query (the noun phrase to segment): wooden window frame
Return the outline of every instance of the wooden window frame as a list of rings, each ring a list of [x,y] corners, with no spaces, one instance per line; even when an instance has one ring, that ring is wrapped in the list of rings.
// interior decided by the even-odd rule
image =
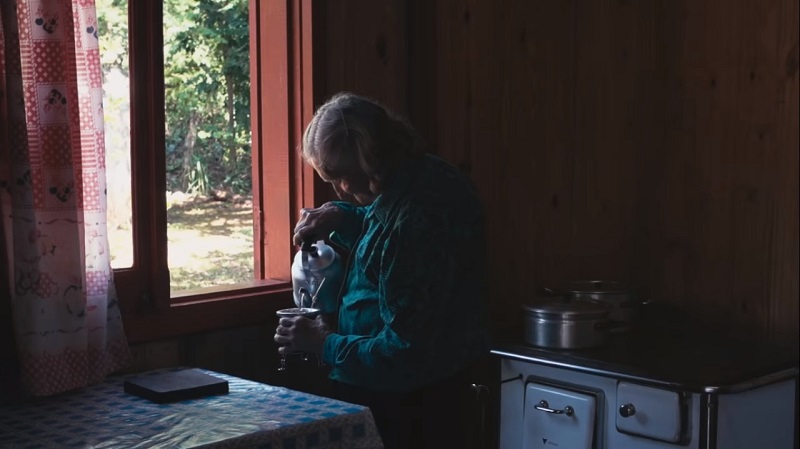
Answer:
[[[167,257],[164,83],[163,72],[163,8],[161,0],[131,0],[129,4],[129,23],[143,24],[129,27],[129,62],[131,82],[131,153],[134,260],[131,268],[113,270],[127,336],[130,343],[164,339],[222,328],[251,325],[274,319],[276,309],[291,305],[291,260],[296,249],[290,242],[300,207],[313,206],[323,187],[308,164],[303,164],[298,152],[304,126],[312,117],[314,104],[312,38],[313,0],[250,0],[251,108],[253,171],[254,262],[257,282],[185,292],[170,297]]]

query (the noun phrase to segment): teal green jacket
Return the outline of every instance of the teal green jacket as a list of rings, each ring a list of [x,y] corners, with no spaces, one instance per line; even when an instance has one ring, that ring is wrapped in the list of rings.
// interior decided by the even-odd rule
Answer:
[[[331,234],[331,241],[350,251],[338,309],[338,331],[326,337],[322,359],[332,368],[330,377],[335,380],[375,391],[409,391],[454,374],[489,352],[486,316],[486,286],[484,216],[480,201],[470,181],[457,169],[436,156],[427,155],[403,168],[390,185],[371,205],[358,207],[344,202],[335,203],[349,214],[342,228]]]

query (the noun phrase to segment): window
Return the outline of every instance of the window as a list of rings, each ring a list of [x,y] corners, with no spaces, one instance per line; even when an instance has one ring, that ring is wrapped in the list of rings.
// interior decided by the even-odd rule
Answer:
[[[302,136],[303,125],[309,121],[313,112],[311,65],[311,0],[292,0],[285,2],[249,0],[250,104],[252,143],[253,243],[254,280],[249,282],[181,292],[171,295],[167,245],[166,163],[163,17],[164,11],[161,1],[128,0],[128,50],[130,105],[131,237],[132,256],[128,267],[115,269],[115,277],[128,337],[132,342],[162,338],[221,327],[259,322],[273,315],[275,309],[291,301],[290,266],[292,253],[291,234],[300,207],[314,205],[314,190],[322,187],[314,180],[313,171],[301,162],[296,150]]]

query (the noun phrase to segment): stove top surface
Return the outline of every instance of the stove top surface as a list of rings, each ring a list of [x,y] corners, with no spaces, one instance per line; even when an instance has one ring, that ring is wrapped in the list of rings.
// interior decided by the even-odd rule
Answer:
[[[798,346],[783,346],[765,342],[733,339],[698,328],[688,328],[684,326],[647,325],[639,327],[626,333],[609,335],[606,344],[600,348],[568,350],[534,347],[524,342],[522,327],[506,328],[495,336],[492,354],[525,359],[539,363],[611,376],[633,378],[695,391],[747,389],[752,383],[762,383],[772,376],[798,376]]]

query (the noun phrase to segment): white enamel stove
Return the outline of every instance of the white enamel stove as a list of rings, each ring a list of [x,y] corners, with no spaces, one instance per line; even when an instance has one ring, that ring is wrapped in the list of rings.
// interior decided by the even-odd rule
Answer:
[[[597,351],[572,352],[534,348],[513,340],[496,343],[492,352],[499,364],[498,449],[792,449],[796,447],[797,395],[798,370],[795,356],[770,354],[757,348],[720,347],[695,341],[694,346],[679,342],[672,345],[624,344],[616,352],[614,346]]]

